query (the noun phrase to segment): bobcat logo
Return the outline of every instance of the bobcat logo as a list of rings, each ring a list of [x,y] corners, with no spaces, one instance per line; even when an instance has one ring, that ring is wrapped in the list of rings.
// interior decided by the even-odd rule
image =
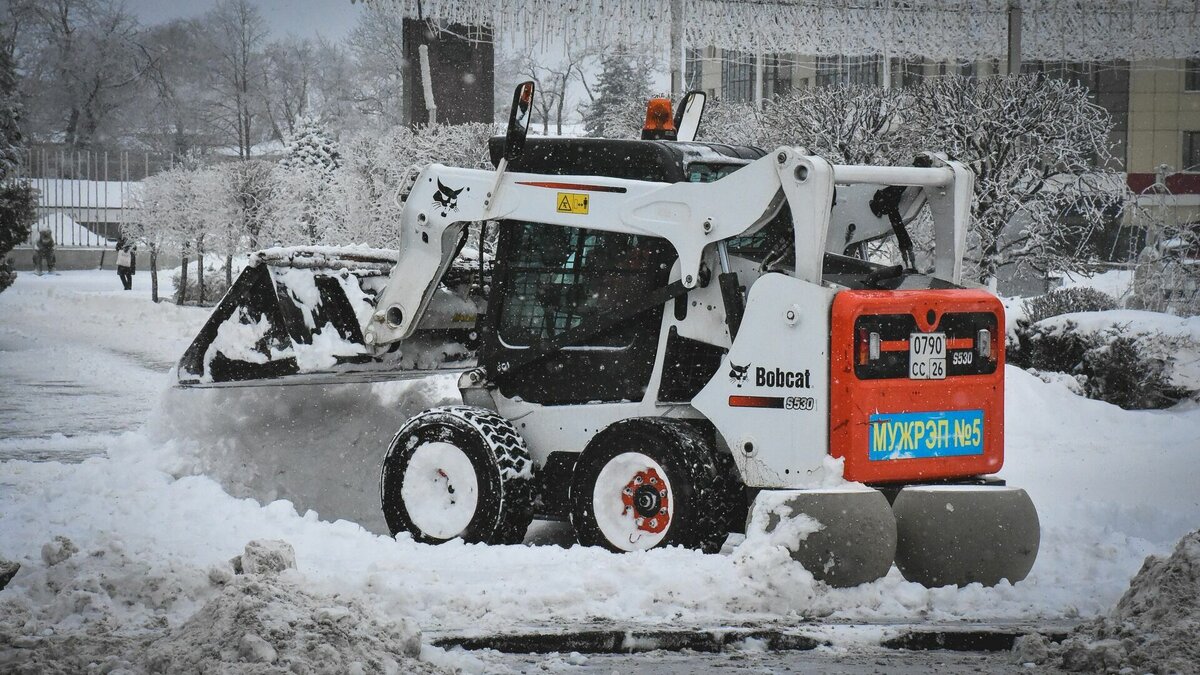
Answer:
[[[457,190],[452,189],[444,185],[439,178],[438,183],[438,189],[433,196],[433,203],[441,209],[440,217],[446,217],[449,211],[458,211],[458,198],[460,193],[469,188],[461,188]]]
[[[735,383],[739,389],[746,380],[748,377],[748,371],[750,364],[743,366],[739,366],[730,362],[730,367],[729,376],[731,383]]]

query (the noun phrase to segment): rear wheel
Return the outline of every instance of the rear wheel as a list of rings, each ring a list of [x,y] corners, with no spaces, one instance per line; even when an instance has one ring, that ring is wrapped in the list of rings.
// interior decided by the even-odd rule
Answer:
[[[719,462],[710,444],[698,430],[681,421],[655,418],[637,418],[616,423],[597,435],[583,452],[576,465],[570,490],[571,520],[580,544],[602,546],[615,551],[632,551],[675,545],[715,552],[722,546],[735,516],[734,497],[741,492],[732,488],[725,464]]]
[[[458,537],[467,541],[493,544],[520,543],[532,518],[532,495],[533,465],[524,442],[507,420],[492,411],[468,406],[453,406],[428,410],[410,419],[397,433],[385,458],[381,480],[381,500],[385,518],[392,533],[410,532],[417,541],[439,543]]]

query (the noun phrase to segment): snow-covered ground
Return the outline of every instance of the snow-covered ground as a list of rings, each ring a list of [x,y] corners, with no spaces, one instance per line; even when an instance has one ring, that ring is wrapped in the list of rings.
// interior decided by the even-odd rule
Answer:
[[[510,631],[524,627],[794,625],[804,622],[1045,621],[1091,617],[1111,608],[1149,553],[1167,553],[1182,535],[1200,526],[1200,407],[1190,403],[1170,411],[1132,412],[1080,397],[1010,366],[1006,374],[1006,465],[1000,476],[1030,492],[1043,522],[1041,553],[1028,579],[1014,586],[927,589],[904,581],[895,569],[883,580],[851,589],[831,589],[815,581],[780,548],[732,540],[721,555],[665,550],[616,555],[601,550],[553,545],[492,547],[454,543],[436,547],[375,535],[351,522],[325,522],[282,501],[266,504],[231,497],[212,479],[191,472],[196,463],[177,443],[154,441],[139,425],[153,416],[158,396],[168,385],[167,371],[207,316],[207,310],[150,303],[147,275],[138,274],[133,291],[123,293],[113,272],[70,272],[44,278],[24,273],[0,298],[0,554],[23,567],[0,597],[0,671],[42,648],[45,654],[103,639],[149,639],[164,632],[196,640],[192,618],[202,607],[229,594],[229,561],[253,539],[283,539],[295,547],[297,567],[280,581],[303,590],[317,609],[331,604],[381,621],[411,619],[427,633]],[[451,667],[479,667],[478,662],[425,647],[422,657]],[[64,562],[50,565],[60,547],[42,551],[57,536],[66,536],[80,550]],[[562,542],[553,525],[545,525],[542,539]]]

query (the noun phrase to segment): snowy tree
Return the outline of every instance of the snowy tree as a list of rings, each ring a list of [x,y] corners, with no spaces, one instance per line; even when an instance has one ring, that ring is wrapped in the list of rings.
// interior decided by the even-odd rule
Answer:
[[[223,242],[215,225],[228,217],[228,211],[221,206],[215,172],[211,169],[203,169],[193,162],[189,165],[179,166],[142,180],[140,191],[134,193],[134,201],[139,210],[140,226],[128,226],[125,232],[150,246],[152,254],[167,248],[178,250],[182,259],[182,267],[175,303],[182,304],[188,300],[189,268],[192,261],[196,262],[198,295],[195,299],[203,301],[205,285],[203,273],[204,256],[214,239],[219,250]]]
[[[399,243],[400,211],[418,173],[425,165],[436,162],[456,166],[479,168],[491,167],[486,143],[493,132],[491,125],[481,124],[423,126],[419,128],[395,127],[385,135],[362,133],[353,136],[344,145],[343,165],[335,172],[320,217],[323,228],[320,241],[324,243],[365,243],[373,246],[394,247]],[[284,197],[282,209],[294,213],[294,200]]]
[[[842,85],[795,90],[755,112],[750,105],[719,103],[706,113],[700,132],[703,139],[722,142],[747,143],[768,148],[780,145],[799,145],[836,163],[911,164],[916,152],[939,152],[967,164],[976,174],[965,273],[985,282],[1003,265],[1028,266],[1042,271],[1079,269],[1089,258],[1089,237],[1119,212],[1130,196],[1121,175],[1115,171],[1109,138],[1113,123],[1106,111],[1089,101],[1087,89],[1064,81],[1034,76],[980,78],[943,77],[934,79],[915,88],[898,90]],[[933,246],[927,220],[910,227],[919,250]]]
[[[1141,193],[1138,205],[1134,213],[1133,223],[1137,229],[1146,233],[1146,245],[1137,257],[1133,289],[1136,305],[1152,311],[1169,312],[1185,316],[1200,315],[1200,219],[1185,217],[1186,209],[1182,208],[1180,200],[1168,187],[1168,166],[1160,166],[1154,183]]]
[[[981,282],[991,279],[1002,265],[1027,266],[1040,271],[1081,269],[1088,256],[1087,242],[1092,234],[1120,211],[1131,197],[1121,174],[1116,171],[1110,140],[1114,121],[1104,109],[1089,100],[1087,88],[1061,80],[1032,75],[1013,77],[967,78],[933,78],[915,91],[914,118],[902,122],[916,134],[920,145],[966,163],[976,174],[967,264]]]
[[[284,156],[279,163],[284,169],[315,171],[326,176],[330,175],[340,166],[341,158],[336,142],[326,131],[319,121],[309,116],[301,116],[296,120],[294,131],[287,139]]]
[[[372,3],[364,6],[360,17],[348,39],[349,49],[354,56],[355,64],[354,72],[357,80],[353,95],[357,110],[366,117],[377,120],[377,126],[384,128],[404,123],[403,88],[405,60],[402,39],[402,21],[399,15],[385,11],[376,4]]]
[[[166,225],[172,216],[170,209],[172,197],[172,172],[164,172],[147,178],[137,184],[126,197],[133,212],[137,214],[136,219],[121,224],[121,235],[128,240],[132,241],[140,248],[145,248],[148,254],[151,279],[151,292],[152,302],[160,302],[158,270],[158,254],[169,241],[169,232]]]
[[[643,58],[634,57],[622,49],[602,59],[601,70],[594,88],[595,98],[588,107],[584,116],[585,127],[589,136],[622,138],[626,135],[627,119],[630,107],[636,100],[643,109],[650,92],[650,62]],[[638,119],[635,129],[640,131],[642,119]]]
[[[837,163],[858,164],[877,164],[910,163],[915,152],[926,148],[916,147],[920,131],[911,124],[913,97],[912,92],[846,84],[791,90],[776,100],[766,102],[757,120],[758,134],[757,144],[769,147],[791,142],[801,144],[810,152],[821,155]]]
[[[26,183],[7,180],[18,164],[23,150],[23,139],[19,126],[20,112],[14,67],[7,48],[0,48],[0,292],[14,283],[16,274],[8,263],[7,255],[17,245],[29,237],[30,229],[36,218],[36,192]]]
[[[335,140],[328,135],[318,121],[310,117],[302,117],[297,122],[295,133],[288,139],[284,156],[278,164],[277,178],[279,189],[278,212],[295,229],[292,233],[283,235],[297,243],[316,244],[327,241],[326,234],[337,229],[339,206],[331,190],[342,159]]]

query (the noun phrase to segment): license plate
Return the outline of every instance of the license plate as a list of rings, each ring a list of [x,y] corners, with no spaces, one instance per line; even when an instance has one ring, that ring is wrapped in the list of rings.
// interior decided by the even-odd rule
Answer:
[[[944,379],[946,375],[946,338],[944,333],[914,333],[909,336],[909,378],[922,380],[929,379]]]
[[[869,416],[869,459],[873,461],[979,455],[983,454],[984,414],[982,410],[961,410],[908,413],[879,413]]]

